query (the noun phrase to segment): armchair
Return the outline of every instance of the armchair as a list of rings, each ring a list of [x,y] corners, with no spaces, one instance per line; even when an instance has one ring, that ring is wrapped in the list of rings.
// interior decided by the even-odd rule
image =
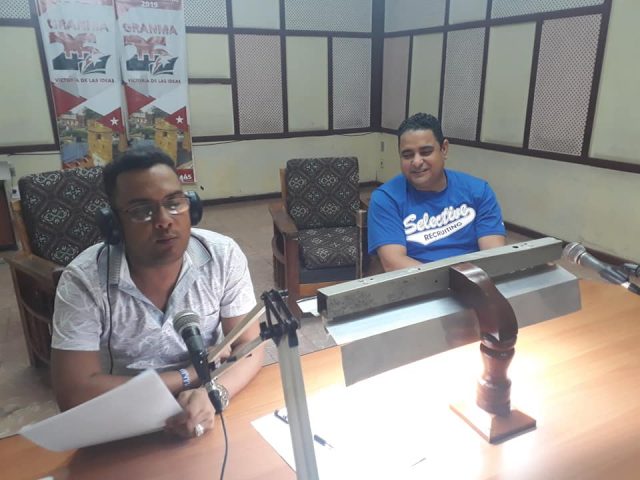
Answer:
[[[294,312],[300,313],[295,300],[316,294],[319,288],[343,281],[359,278],[362,274],[363,255],[367,252],[361,245],[366,239],[366,215],[359,197],[358,159],[353,156],[332,158],[292,159],[288,161],[285,169],[280,170],[282,199],[269,207],[273,222],[274,234],[272,240],[274,283],[279,288],[288,290],[288,303]]]
[[[21,178],[18,183],[21,199],[12,203],[15,231],[20,243],[20,250],[15,256],[7,258],[11,271],[16,298],[31,365],[35,367],[48,366],[50,357],[51,326],[56,287],[64,267],[85,249],[101,240],[101,235],[96,220],[97,211],[108,204],[102,181],[102,167],[81,168],[30,175]]]

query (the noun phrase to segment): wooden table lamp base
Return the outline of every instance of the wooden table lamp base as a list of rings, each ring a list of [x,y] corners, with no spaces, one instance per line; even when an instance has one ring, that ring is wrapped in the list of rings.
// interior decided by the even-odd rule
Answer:
[[[515,345],[517,340],[518,326],[513,308],[491,280],[487,273],[471,263],[463,263],[450,268],[450,287],[465,304],[474,309],[478,319],[480,334],[480,350],[484,368],[477,385],[477,398],[475,403],[462,403],[451,405],[451,409],[491,444],[497,443],[536,427],[536,420],[518,410],[512,409],[510,401],[511,382],[507,374],[508,367],[515,353]]]
[[[492,444],[498,443],[536,428],[536,420],[522,412],[516,409],[511,410],[509,414],[504,416],[492,414],[482,409],[473,403],[467,402],[453,403],[449,407],[487,441]]]

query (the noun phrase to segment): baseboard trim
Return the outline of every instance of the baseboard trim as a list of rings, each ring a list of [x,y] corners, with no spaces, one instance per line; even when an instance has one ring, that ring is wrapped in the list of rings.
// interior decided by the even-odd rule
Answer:
[[[202,205],[207,206],[222,205],[227,204],[240,203],[252,201],[272,199],[276,199],[281,197],[281,192],[272,192],[270,193],[260,194],[243,196],[235,197],[229,197],[213,199],[208,199],[202,200]]]
[[[505,222],[505,226],[507,230],[530,237],[535,239],[550,236],[557,238],[555,235],[550,235],[533,230],[526,227],[511,223],[512,222]],[[609,253],[590,248],[588,248],[588,251],[600,260],[613,265],[621,265],[627,262],[631,262],[631,260],[627,260]],[[564,239],[559,238],[565,245],[571,242]]]
[[[534,239],[550,236],[539,232],[510,222],[504,222],[505,227],[506,229],[516,233],[530,237]]]
[[[272,192],[268,193],[234,197],[235,196],[222,198],[202,200],[202,205],[207,206],[220,205],[260,200],[277,199],[281,197],[281,192]],[[367,182],[363,182],[359,184],[360,188],[379,187],[382,183],[378,181],[369,181]]]

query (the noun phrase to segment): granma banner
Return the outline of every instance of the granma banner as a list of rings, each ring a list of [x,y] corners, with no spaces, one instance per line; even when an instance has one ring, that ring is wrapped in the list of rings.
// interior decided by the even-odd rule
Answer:
[[[123,121],[121,75],[117,52],[117,28],[113,0],[37,0],[37,9],[54,102],[63,168],[82,166],[104,165],[110,162],[119,151],[124,151],[127,145]]]
[[[185,21],[182,0],[115,0],[120,39],[120,57],[128,114],[128,125],[129,139],[132,145],[155,145],[167,152],[176,163],[180,178],[183,183],[195,183],[189,122],[188,99],[188,88]]]

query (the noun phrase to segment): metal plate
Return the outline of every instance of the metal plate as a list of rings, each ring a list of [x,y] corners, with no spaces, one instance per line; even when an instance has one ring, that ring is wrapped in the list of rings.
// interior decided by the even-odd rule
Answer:
[[[226,4],[225,0],[184,0],[184,5],[185,25],[188,27],[227,27],[227,19]]]
[[[442,126],[444,134],[449,137],[475,141],[481,84],[485,28],[480,28],[448,32],[447,37],[447,47],[442,114]]]
[[[0,4],[0,18],[9,19],[30,19],[31,15],[29,3],[29,0],[3,0]]]
[[[562,242],[552,236],[492,249],[449,258],[423,265],[352,281],[320,289],[318,293],[318,310],[329,322],[375,309],[386,308],[398,303],[414,300],[437,293],[447,293],[449,285],[449,267],[460,263],[471,262],[484,270],[494,280],[500,276],[546,264],[560,258],[562,251]]]
[[[370,123],[370,95],[371,73],[371,39],[366,38],[342,38],[334,37],[333,42],[333,123],[334,129],[362,128],[369,127]]]
[[[384,41],[383,64],[382,91],[382,126],[391,129],[397,129],[400,124],[406,117],[405,110],[407,91],[407,82],[408,72],[410,40],[408,36],[402,37],[386,38]]]
[[[285,10],[285,22],[287,30],[305,30],[359,32],[371,32],[372,6],[372,0],[351,0],[347,2],[343,0],[285,0],[284,4]]]
[[[597,46],[601,20],[601,15],[585,16],[550,20],[543,23],[529,143],[531,149],[577,155],[581,154],[590,99]]]
[[[341,348],[342,362],[346,385],[351,384],[391,369],[479,340],[475,313],[451,296],[440,295],[422,301],[414,302],[379,312],[360,316],[349,321],[328,325],[327,330]],[[581,308],[579,285],[576,277],[559,266],[545,266],[532,273],[520,273],[496,282],[497,289],[506,297],[513,308],[520,328],[571,313]]]
[[[443,25],[445,20],[446,0],[394,0],[385,2],[385,32],[391,32],[432,27]]]
[[[492,4],[492,18],[498,18],[538,13],[552,11],[599,5],[603,4],[603,0],[521,0],[517,1],[511,0],[494,0]]]
[[[235,43],[240,131],[241,134],[278,133],[283,132],[282,78],[281,74],[280,37],[273,35],[243,35],[235,35]]]

